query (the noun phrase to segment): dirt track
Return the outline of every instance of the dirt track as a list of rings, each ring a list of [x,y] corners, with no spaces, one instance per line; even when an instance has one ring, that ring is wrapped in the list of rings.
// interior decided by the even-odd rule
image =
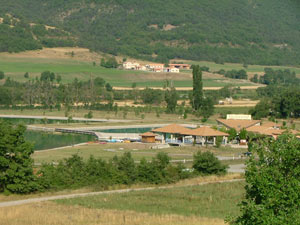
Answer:
[[[233,179],[229,180],[217,181],[208,182],[204,182],[197,184],[191,184],[176,186],[178,185],[171,185],[158,187],[138,188],[134,188],[118,190],[108,191],[94,192],[75,194],[71,194],[54,196],[46,197],[33,198],[29,199],[12,201],[2,202],[0,202],[0,208],[3,207],[8,207],[12,206],[21,205],[38,202],[48,201],[62,199],[67,199],[81,197],[93,196],[107,194],[122,193],[126,193],[134,191],[145,191],[161,189],[170,189],[176,187],[177,187],[200,186],[208,184],[219,183],[229,183],[242,181],[245,179]]]
[[[245,90],[255,90],[259,88],[260,87],[265,87],[261,85],[262,86],[240,86],[240,89]],[[194,89],[191,87],[176,87],[176,90],[183,91],[190,91]],[[115,91],[116,90],[133,90],[133,88],[129,87],[113,87]],[[207,90],[219,90],[223,88],[221,87],[205,87],[202,89]],[[149,87],[156,90],[165,90],[161,87]],[[134,89],[138,90],[142,90],[146,88],[144,87],[141,87],[137,88]]]

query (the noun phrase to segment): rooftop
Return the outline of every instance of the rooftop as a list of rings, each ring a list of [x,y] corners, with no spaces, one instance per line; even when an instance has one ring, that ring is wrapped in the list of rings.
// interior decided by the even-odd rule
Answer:
[[[191,132],[186,133],[187,135],[198,136],[210,137],[223,136],[229,136],[229,134],[213,129],[209,127],[205,126],[206,127],[202,127],[192,130],[189,131]]]
[[[172,124],[161,128],[159,128],[152,130],[152,132],[159,133],[165,133],[176,134],[180,134],[187,133],[191,131],[191,129],[186,128],[182,126],[176,124]]]
[[[217,121],[222,124],[229,128],[233,128],[237,130],[238,131],[251,127],[261,122],[260,120],[248,120],[230,119],[218,119]]]

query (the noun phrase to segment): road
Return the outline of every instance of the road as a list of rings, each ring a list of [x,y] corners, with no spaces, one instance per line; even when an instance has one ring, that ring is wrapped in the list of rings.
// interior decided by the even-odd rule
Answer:
[[[255,90],[261,87],[265,87],[265,85],[258,85],[256,86],[240,86],[239,85],[240,89],[245,90]],[[179,91],[189,91],[193,90],[193,87],[174,87]],[[133,90],[133,88],[129,87],[113,87],[114,90]],[[203,90],[219,90],[223,88],[224,87],[204,87]],[[157,90],[163,90],[163,88],[161,87],[148,87]],[[143,90],[147,87],[137,87],[136,90]],[[235,85],[237,87],[239,86]]]
[[[138,188],[134,189],[134,188],[118,190],[109,191],[93,192],[84,193],[76,194],[71,194],[61,195],[46,197],[33,198],[22,200],[10,201],[4,202],[0,202],[0,208],[3,207],[8,207],[21,205],[39,202],[55,200],[63,199],[67,199],[81,197],[93,196],[100,195],[109,194],[122,193],[126,193],[134,191],[148,191],[152,190],[169,189],[177,187],[201,186],[204,185],[208,184],[223,183],[229,183],[242,181],[245,179],[234,179],[232,180],[216,181],[208,182],[204,182],[197,184],[193,184],[179,185],[181,186],[175,185],[164,186],[158,187]]]

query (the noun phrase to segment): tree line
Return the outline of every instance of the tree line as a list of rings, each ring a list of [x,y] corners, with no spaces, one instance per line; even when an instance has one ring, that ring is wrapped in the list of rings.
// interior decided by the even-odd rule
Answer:
[[[175,165],[171,164],[170,158],[167,154],[162,152],[157,154],[152,160],[147,161],[144,157],[139,163],[135,162],[130,152],[125,153],[120,157],[115,156],[111,160],[107,161],[92,156],[86,161],[77,155],[61,160],[56,166],[52,163],[48,164],[43,164],[35,173],[33,170],[33,161],[31,157],[33,153],[33,145],[25,140],[24,136],[25,128],[23,125],[13,126],[6,122],[0,121],[0,193],[3,192],[7,194],[12,193],[26,194],[39,191],[58,190],[91,186],[99,186],[104,188],[110,186],[121,184],[130,185],[138,183],[157,184],[173,183],[179,180],[197,176],[215,174],[220,175],[226,173],[227,166],[221,164],[219,160],[211,153],[207,152],[203,153],[199,152],[194,155],[193,171],[188,169],[181,163]]]

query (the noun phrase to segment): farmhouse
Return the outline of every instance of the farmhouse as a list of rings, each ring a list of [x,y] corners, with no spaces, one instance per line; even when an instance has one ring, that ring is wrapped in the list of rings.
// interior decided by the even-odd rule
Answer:
[[[158,72],[163,72],[164,70],[164,64],[150,64],[146,65],[146,68],[151,71]]]
[[[140,68],[140,64],[135,62],[124,62],[123,64],[123,68],[129,70],[138,70]]]

